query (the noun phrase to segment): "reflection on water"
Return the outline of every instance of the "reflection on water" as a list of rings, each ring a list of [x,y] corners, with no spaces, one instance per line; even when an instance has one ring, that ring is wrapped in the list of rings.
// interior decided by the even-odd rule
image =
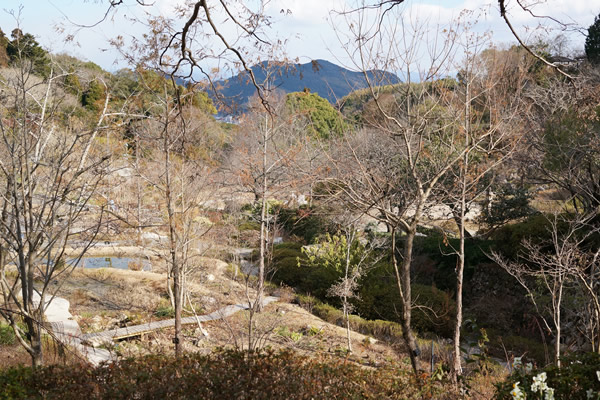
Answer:
[[[123,257],[83,257],[78,265],[84,268],[90,268],[94,269],[101,268],[106,268],[129,269],[136,270],[151,271],[151,265],[149,261],[140,259]]]

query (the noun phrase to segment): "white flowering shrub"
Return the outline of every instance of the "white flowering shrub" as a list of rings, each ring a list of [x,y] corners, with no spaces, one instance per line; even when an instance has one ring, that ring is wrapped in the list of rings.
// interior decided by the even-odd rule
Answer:
[[[543,369],[535,369],[529,364],[523,365],[520,358],[515,358],[513,365],[513,373],[503,382],[497,385],[495,399],[520,400],[530,400],[534,399],[547,400],[561,399],[568,400],[600,400],[600,355],[596,353],[588,353],[565,356],[561,361],[562,365],[560,369],[555,366],[549,366]]]

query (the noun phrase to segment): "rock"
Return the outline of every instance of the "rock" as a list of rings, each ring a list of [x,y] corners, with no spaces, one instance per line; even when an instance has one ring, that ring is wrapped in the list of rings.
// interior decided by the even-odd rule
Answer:
[[[209,337],[209,334],[207,330],[202,327],[203,328],[196,328],[194,332],[194,334],[197,338],[198,337],[201,335],[204,337]]]
[[[166,240],[166,236],[160,235],[154,232],[143,232],[141,236],[142,239],[146,240],[150,240],[160,242]]]
[[[213,281],[215,280],[215,276],[212,274],[208,274],[207,276],[207,280],[212,282]]]
[[[208,296],[202,296],[201,295],[200,300],[203,304],[206,304],[211,305],[216,303],[216,299],[212,297]]]
[[[82,344],[95,348],[102,347],[112,348],[114,344],[114,342],[110,338],[102,336],[95,336],[90,338],[82,340]]]

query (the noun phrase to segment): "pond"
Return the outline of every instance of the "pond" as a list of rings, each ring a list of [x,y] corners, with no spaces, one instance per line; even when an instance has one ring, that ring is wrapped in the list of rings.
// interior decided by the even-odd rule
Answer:
[[[135,258],[119,257],[83,257],[79,264],[80,267],[93,269],[104,268],[110,268],[151,271],[152,267],[150,261]]]

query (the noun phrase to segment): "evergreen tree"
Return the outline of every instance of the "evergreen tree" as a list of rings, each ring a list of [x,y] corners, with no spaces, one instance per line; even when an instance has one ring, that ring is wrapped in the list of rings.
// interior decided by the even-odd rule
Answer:
[[[343,116],[326,100],[316,94],[306,90],[302,92],[289,93],[286,98],[286,105],[289,112],[295,115],[308,118],[308,123],[307,130],[315,137],[326,139],[335,136],[341,136],[347,127],[346,123],[343,120]]]
[[[32,65],[32,72],[43,77],[47,77],[50,73],[50,61],[47,52],[41,47],[32,34],[23,32],[17,28],[10,33],[13,40],[7,43],[6,51],[11,63],[16,63],[26,59],[30,61]]]
[[[593,64],[600,64],[600,15],[596,17],[594,22],[588,29],[588,35],[585,42],[585,50],[588,61]]]
[[[0,28],[0,67],[4,67],[8,66],[9,61],[9,57],[7,53],[7,47],[9,43],[9,41],[2,30]]]

